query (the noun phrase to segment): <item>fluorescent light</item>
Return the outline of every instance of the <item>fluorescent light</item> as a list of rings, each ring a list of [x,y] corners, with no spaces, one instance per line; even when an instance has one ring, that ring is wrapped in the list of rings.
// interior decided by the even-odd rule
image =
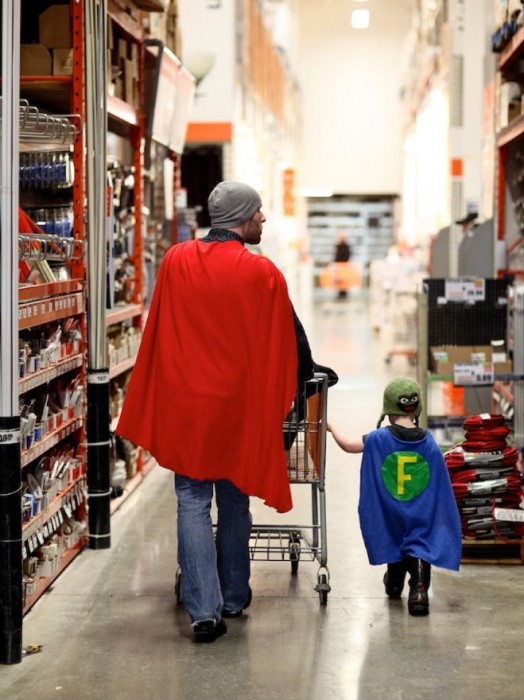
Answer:
[[[351,18],[351,24],[352,28],[359,29],[366,29],[369,27],[370,19],[370,14],[369,10],[365,9],[356,9],[352,11]]]
[[[300,195],[305,198],[310,197],[330,197],[333,195],[333,191],[326,187],[307,187],[300,190]]]

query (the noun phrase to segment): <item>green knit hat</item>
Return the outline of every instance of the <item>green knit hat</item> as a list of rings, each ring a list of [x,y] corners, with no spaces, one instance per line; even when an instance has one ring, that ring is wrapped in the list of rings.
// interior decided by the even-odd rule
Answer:
[[[423,408],[421,397],[421,389],[417,382],[409,378],[400,376],[394,379],[386,387],[384,393],[382,414],[376,428],[379,428],[386,415],[405,415],[417,418],[421,413]]]

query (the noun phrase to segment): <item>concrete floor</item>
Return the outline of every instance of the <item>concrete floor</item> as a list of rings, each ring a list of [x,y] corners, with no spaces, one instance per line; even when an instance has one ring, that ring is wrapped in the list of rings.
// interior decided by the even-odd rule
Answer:
[[[292,576],[289,562],[253,562],[252,573],[253,603],[244,618],[228,621],[228,634],[210,645],[194,645],[186,612],[174,604],[173,585],[176,562],[175,505],[171,474],[157,467],[112,519],[112,549],[82,553],[24,619],[24,642],[44,645],[42,653],[24,658],[20,665],[0,668],[0,697],[4,700],[54,700],[205,700],[404,700],[521,700],[524,694],[524,567],[517,565],[464,565],[458,574],[434,569],[430,615],[426,618],[409,617],[405,600],[389,601],[383,593],[382,568],[369,566],[357,522],[359,458],[343,453],[329,440],[327,462],[327,513],[328,561],[332,587],[327,606],[321,607],[316,591],[317,562],[300,562],[298,575]],[[389,366],[383,360],[387,347],[371,332],[366,301],[356,298],[346,302],[322,302],[300,314],[311,338],[315,359],[338,370],[341,382],[329,392],[329,419],[358,436],[374,426],[380,413],[383,384],[393,375],[414,372],[403,357],[395,357]],[[288,517],[291,522],[309,522],[310,486],[294,487],[295,510]],[[281,523],[287,521],[256,502],[252,503],[255,522]]]

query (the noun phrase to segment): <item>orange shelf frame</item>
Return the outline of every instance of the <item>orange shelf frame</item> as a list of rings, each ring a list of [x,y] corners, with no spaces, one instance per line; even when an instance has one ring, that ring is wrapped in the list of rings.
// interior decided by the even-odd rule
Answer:
[[[85,306],[85,299],[83,293],[76,293],[51,297],[20,304],[19,307],[19,329],[25,329],[83,313]]]
[[[514,63],[517,60],[524,54],[524,27],[521,27],[501,51],[498,62],[498,70],[505,73]]]

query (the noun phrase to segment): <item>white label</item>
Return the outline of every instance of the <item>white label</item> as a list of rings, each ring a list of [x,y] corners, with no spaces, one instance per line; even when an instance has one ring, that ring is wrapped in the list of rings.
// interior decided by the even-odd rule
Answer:
[[[94,373],[88,373],[87,378],[87,383],[92,384],[100,384],[109,383],[109,372],[98,372]]]
[[[19,442],[21,438],[20,430],[10,430],[0,429],[0,444],[15,444]]]
[[[469,385],[488,385],[494,383],[494,367],[492,363],[477,363],[471,362],[469,363],[455,363],[454,368],[454,384],[458,386]]]
[[[494,511],[495,520],[514,522],[524,522],[524,511],[522,510],[511,509],[495,508]]]
[[[445,281],[445,296],[447,301],[458,302],[473,302],[485,300],[485,279],[477,279],[464,280],[458,279],[449,279]]]
[[[468,483],[467,488],[469,493],[478,495],[483,494],[490,494],[494,490],[498,488],[507,487],[507,479],[496,479],[491,481],[477,482]]]

